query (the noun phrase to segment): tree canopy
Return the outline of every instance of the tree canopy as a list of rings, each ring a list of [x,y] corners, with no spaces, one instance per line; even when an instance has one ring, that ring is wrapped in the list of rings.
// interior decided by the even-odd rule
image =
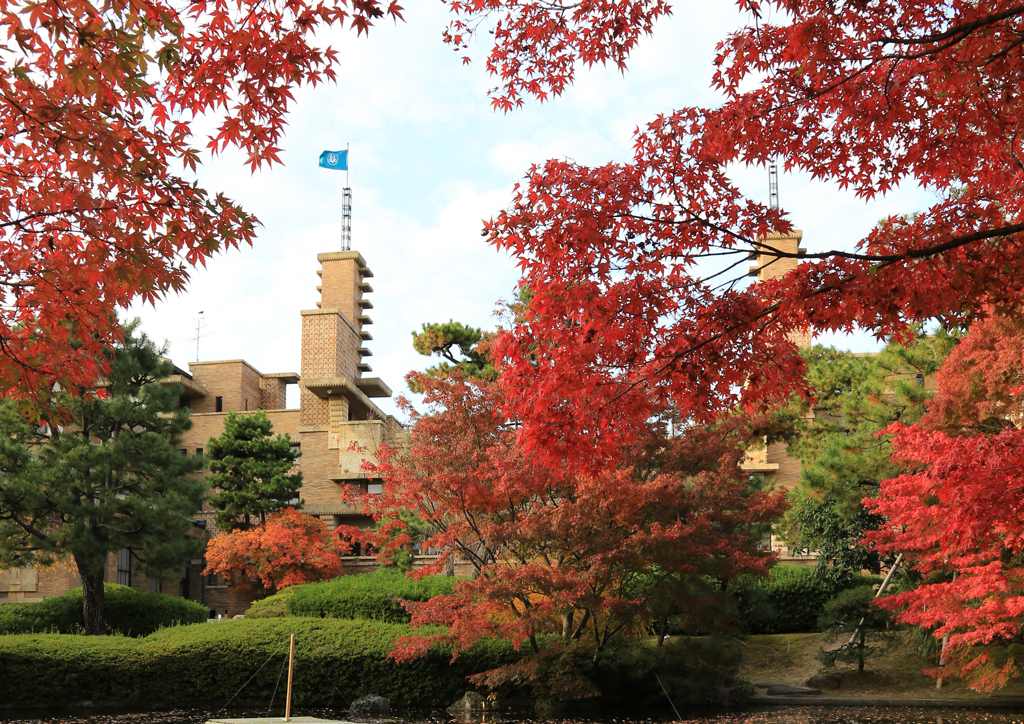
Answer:
[[[288,508],[301,508],[299,497],[302,484],[302,472],[293,469],[302,452],[293,449],[289,434],[273,436],[273,424],[263,410],[248,414],[228,413],[221,436],[209,440],[206,447],[206,460],[211,474],[206,480],[215,491],[210,500],[211,505],[218,510],[216,522],[218,528],[226,531],[266,524],[268,514]]]
[[[109,554],[124,548],[151,576],[160,577],[170,569],[176,570],[202,550],[202,540],[189,535],[192,525],[190,517],[199,512],[206,489],[204,481],[193,474],[202,464],[177,449],[182,435],[190,426],[188,409],[179,408],[180,386],[161,382],[173,373],[173,366],[133,323],[123,330],[123,342],[109,352],[107,377],[100,382],[103,396],[74,397],[60,392],[53,404],[69,414],[64,424],[32,423],[7,403],[0,410],[0,563],[6,567],[49,563],[60,558],[72,558],[82,580],[86,634],[106,634],[103,613],[103,583]]]

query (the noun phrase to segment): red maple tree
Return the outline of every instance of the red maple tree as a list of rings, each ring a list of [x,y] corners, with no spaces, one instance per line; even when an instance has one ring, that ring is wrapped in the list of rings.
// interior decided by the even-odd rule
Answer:
[[[250,585],[257,582],[266,590],[272,592],[287,586],[326,580],[341,575],[342,567],[341,556],[348,552],[348,546],[318,518],[289,508],[269,516],[265,525],[250,529],[221,532],[209,541],[206,552],[207,566],[203,573],[220,575],[237,584]]]
[[[745,573],[764,573],[773,555],[760,546],[763,527],[784,510],[783,495],[751,491],[748,477],[739,470],[735,439],[725,430],[696,430],[677,438],[666,437],[664,427],[653,425],[647,447],[625,452],[621,464],[598,470],[551,465],[527,452],[519,442],[519,426],[503,412],[504,387],[487,379],[469,378],[459,369],[443,376],[410,375],[431,409],[420,416],[405,403],[415,422],[406,445],[378,450],[379,463],[369,468],[383,480],[383,494],[356,497],[379,522],[375,531],[346,530],[382,548],[383,555],[410,543],[405,532],[410,509],[426,524],[430,535],[422,545],[440,552],[437,560],[416,574],[439,572],[456,561],[470,562],[476,574],[458,585],[454,594],[434,598],[413,609],[413,624],[444,624],[446,633],[405,638],[393,655],[402,660],[422,655],[436,641],[451,644],[456,655],[486,635],[507,638],[537,654],[544,648],[537,637],[546,633],[585,643],[596,661],[612,638],[642,631],[664,610],[687,615],[690,626],[705,625],[722,617],[723,582]]]
[[[938,319],[949,325],[978,324],[994,310],[1021,310],[1024,263],[1024,40],[1024,8],[1008,0],[886,0],[870,3],[819,0],[741,1],[752,21],[719,43],[712,86],[725,97],[720,107],[683,107],[655,118],[635,136],[633,159],[594,168],[559,159],[531,169],[506,210],[486,224],[491,243],[517,257],[530,298],[522,318],[495,342],[508,416],[521,420],[524,449],[551,465],[605,466],[644,436],[645,421],[659,409],[674,408],[685,419],[709,420],[736,406],[767,408],[794,391],[804,392],[803,365],[791,340],[794,332],[869,329],[880,337],[908,338],[912,323]],[[908,529],[883,545],[917,555],[923,570],[961,571],[948,590],[963,598],[945,608],[954,647],[1018,631],[1018,472],[1024,462],[1020,432],[957,431],[957,437],[911,429],[900,431],[897,455],[916,470],[884,487],[877,509]],[[630,48],[669,7],[654,1],[529,6],[484,0],[456,4],[450,40],[462,44],[491,17],[498,41],[487,63],[500,82],[493,94],[495,105],[508,111],[530,94],[544,99],[572,82],[574,62],[623,64]],[[740,284],[749,254],[775,259],[793,255],[774,247],[768,234],[792,229],[786,215],[744,195],[731,177],[731,165],[765,165],[773,161],[868,198],[914,183],[934,193],[934,204],[883,219],[865,238],[850,238],[839,249],[806,255],[804,264],[780,278],[757,285]],[[932,415],[962,425],[1002,419],[1020,407],[1010,390],[993,393],[991,372],[1016,362],[1014,342],[991,352],[959,389],[977,404],[969,415],[937,403]],[[926,587],[899,600],[924,612],[942,589]]]
[[[1007,1],[949,2],[902,0],[867,3],[741,2],[753,20],[720,43],[713,84],[726,100],[717,108],[687,107],[659,116],[637,134],[633,159],[594,168],[559,160],[531,169],[508,208],[487,225],[490,241],[518,258],[531,297],[530,315],[504,335],[497,347],[512,405],[538,449],[585,458],[597,444],[613,450],[653,408],[675,406],[685,415],[704,420],[739,402],[763,407],[800,385],[803,367],[788,336],[795,331],[870,329],[880,336],[906,337],[910,322],[938,317],[949,323],[966,321],[990,305],[1020,304],[1019,274],[1024,262],[1022,198],[1021,54],[1024,10]],[[488,15],[495,16],[499,41],[488,61],[501,82],[494,99],[501,108],[519,103],[523,94],[557,93],[572,80],[572,61],[621,63],[633,44],[667,8],[658,2],[581,3],[570,9],[489,2],[456,4],[455,42]],[[779,157],[786,166],[871,198],[906,182],[934,190],[938,198],[931,207],[888,218],[863,239],[850,238],[845,249],[806,255],[806,264],[777,281],[751,286],[739,284],[749,252],[773,252],[766,233],[791,229],[786,215],[744,195],[730,177],[730,164],[766,164]],[[708,273],[712,258],[727,264]]]
[[[936,377],[937,391],[920,425],[890,427],[886,432],[895,434],[893,460],[908,467],[908,473],[882,483],[877,497],[863,502],[886,518],[886,525],[866,537],[881,552],[902,552],[924,580],[914,589],[880,600],[881,604],[898,612],[898,621],[924,626],[938,638],[947,637],[946,670],[934,670],[935,676],[965,675],[976,689],[991,690],[1017,675],[1018,663],[1006,648],[975,648],[979,644],[1013,641],[1024,632],[1024,501],[1024,431],[1013,424],[1021,419],[1021,384],[1024,379],[1024,327],[1016,314],[1002,315],[990,310],[992,315],[976,322],[950,355]]]
[[[213,154],[233,146],[245,152],[251,169],[278,161],[278,144],[296,85],[335,79],[336,50],[316,46],[312,36],[324,26],[349,24],[360,33],[384,13],[400,18],[401,6],[370,0],[196,1],[182,6],[160,0],[102,3],[81,0],[5,1],[0,3],[0,26],[6,39],[0,83],[0,277],[5,303],[0,308],[0,377],[6,390],[26,396],[50,390],[56,381],[65,389],[91,389],[105,367],[102,351],[118,338],[117,310],[140,298],[149,302],[184,287],[191,267],[204,263],[214,252],[253,241],[257,220],[224,195],[208,193],[189,179],[203,156],[192,134],[200,117],[217,120],[206,146]]]

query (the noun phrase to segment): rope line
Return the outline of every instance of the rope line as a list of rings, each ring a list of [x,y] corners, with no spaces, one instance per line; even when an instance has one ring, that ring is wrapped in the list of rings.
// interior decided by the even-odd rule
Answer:
[[[216,713],[218,715],[223,711],[260,672],[266,665],[275,656],[277,652],[273,652],[268,658],[246,682],[242,686]]]
[[[351,708],[351,703],[339,688],[334,683],[332,678],[327,673],[320,665],[315,658],[311,657],[309,660],[313,661],[331,684],[335,690]]]
[[[657,680],[676,715],[677,719],[681,722],[683,721],[675,705],[664,686],[660,678],[655,671],[655,675]]]
[[[289,658],[285,657],[282,662],[281,667],[279,671],[279,675],[277,679],[267,712],[267,716],[269,717],[271,712],[274,699],[276,695],[284,668]]]

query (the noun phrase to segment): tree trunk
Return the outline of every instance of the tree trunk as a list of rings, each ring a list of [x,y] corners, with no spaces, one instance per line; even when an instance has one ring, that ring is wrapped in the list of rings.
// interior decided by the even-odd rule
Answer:
[[[658,625],[658,637],[657,646],[659,647],[663,646],[664,642],[667,637],[668,625],[668,617],[667,614],[660,618]]]
[[[86,635],[106,635],[106,630],[103,605],[105,566],[101,564],[96,571],[96,566],[87,566],[76,558],[76,564],[79,571],[83,592],[83,612]]]
[[[860,637],[858,648],[858,672],[863,674],[864,668],[865,648],[866,632],[861,628]]]
[[[570,611],[562,616],[562,634],[563,638],[571,638],[573,631],[574,611]]]

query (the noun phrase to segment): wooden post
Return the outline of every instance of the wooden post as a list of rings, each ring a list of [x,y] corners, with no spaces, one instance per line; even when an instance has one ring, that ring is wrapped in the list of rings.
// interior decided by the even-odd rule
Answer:
[[[286,705],[284,721],[289,723],[291,720],[292,685],[293,681],[294,656],[295,646],[295,635],[293,632],[290,636],[289,662],[286,701]]]

